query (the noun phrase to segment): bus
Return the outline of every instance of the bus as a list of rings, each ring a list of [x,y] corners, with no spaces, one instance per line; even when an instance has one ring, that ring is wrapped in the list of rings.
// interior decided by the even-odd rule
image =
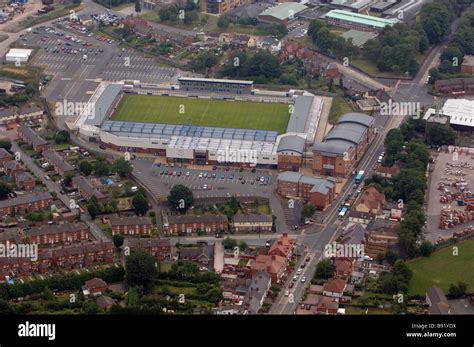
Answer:
[[[362,182],[365,171],[361,170],[362,171],[359,171],[355,179],[355,183],[358,184],[360,184]]]
[[[345,206],[345,207],[342,208],[338,215],[338,218],[342,220],[346,214],[349,208]]]

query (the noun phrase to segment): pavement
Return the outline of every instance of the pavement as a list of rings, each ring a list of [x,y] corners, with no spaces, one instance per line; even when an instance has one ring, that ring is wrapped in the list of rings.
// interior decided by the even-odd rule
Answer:
[[[74,213],[78,212],[78,208],[71,208],[71,202],[74,202],[74,206],[76,204],[73,199],[72,199],[66,195],[60,193],[61,189],[59,184],[45,178],[45,176],[48,174],[35,164],[34,160],[24,152],[21,149],[16,142],[12,142],[12,146],[11,151],[15,153],[20,153],[20,157],[26,167],[30,169],[36,177],[40,178],[47,189],[50,193],[55,192],[57,196],[62,202],[66,206]],[[109,240],[99,227],[93,222],[87,210],[84,210],[84,213],[81,213],[82,221],[86,223],[89,227],[93,236],[94,236],[96,240]]]

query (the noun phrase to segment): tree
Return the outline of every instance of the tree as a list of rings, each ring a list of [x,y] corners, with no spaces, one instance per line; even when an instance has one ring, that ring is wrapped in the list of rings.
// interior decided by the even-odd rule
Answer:
[[[56,144],[62,144],[69,143],[70,141],[70,133],[65,130],[61,130],[55,134],[55,136],[54,140]]]
[[[420,246],[420,251],[421,255],[426,257],[430,256],[434,249],[433,245],[430,242],[426,240],[422,242],[422,243]]]
[[[84,160],[80,162],[79,166],[79,170],[84,176],[88,176],[92,173],[93,169],[93,167],[91,163],[87,161]]]
[[[194,202],[194,198],[193,193],[189,188],[183,185],[175,185],[171,190],[167,198],[169,205],[176,210],[180,212],[185,212],[192,206]]]
[[[46,286],[43,291],[43,299],[47,301],[52,301],[56,300],[56,298],[54,294],[49,287]]]
[[[97,159],[94,164],[94,174],[97,176],[105,176],[109,174],[109,167],[107,163],[103,160],[101,159]]]
[[[1,198],[5,198],[6,196],[12,192],[12,189],[10,185],[2,181],[0,181],[0,196]]]
[[[82,308],[84,314],[87,315],[94,315],[98,313],[99,311],[99,307],[94,300],[88,300],[84,302]]]
[[[463,282],[458,282],[458,285],[452,284],[449,287],[448,292],[448,296],[454,299],[460,298],[466,295],[467,289],[467,284]]]
[[[234,249],[237,245],[237,241],[235,239],[228,237],[227,238],[223,240],[223,245],[225,249]]]
[[[95,219],[96,216],[101,213],[101,209],[102,210],[99,202],[96,196],[94,194],[89,200],[87,204],[87,209],[92,219]]]
[[[301,222],[304,223],[305,219],[308,218],[312,217],[316,211],[316,210],[315,206],[311,204],[307,204],[302,208],[301,215]]]
[[[10,151],[11,147],[12,146],[11,141],[5,139],[1,139],[0,142],[0,148],[4,148],[5,150]]]
[[[120,248],[123,244],[124,240],[124,236],[121,234],[117,234],[113,236],[113,241],[116,248]]]
[[[222,29],[227,29],[229,25],[229,21],[227,17],[225,16],[220,16],[218,22],[217,21],[217,26]]]
[[[136,13],[140,13],[141,11],[141,5],[140,0],[135,0],[135,11]]]
[[[64,177],[63,181],[63,185],[67,187],[69,187],[71,185],[72,181],[72,175],[68,175]]]
[[[439,146],[446,145],[454,145],[457,137],[456,133],[450,128],[444,126],[440,124],[435,124],[429,128],[427,136],[428,144],[433,145]]]
[[[206,297],[207,301],[211,302],[215,304],[218,304],[223,298],[222,290],[218,287],[215,287],[211,289],[206,293]]]
[[[116,173],[121,177],[123,178],[128,176],[133,170],[131,163],[123,158],[118,158],[120,159],[115,160],[111,167],[112,172]]]
[[[147,253],[141,250],[139,251],[134,251],[126,258],[125,273],[125,279],[127,283],[131,286],[142,286],[148,290],[156,274],[155,261],[153,257]]]
[[[149,208],[148,201],[146,197],[144,195],[140,194],[135,194],[133,198],[132,199],[132,205],[137,215],[145,215]]]
[[[328,279],[332,277],[333,277],[335,271],[335,267],[330,260],[321,260],[317,265],[315,274],[315,278],[318,279]]]

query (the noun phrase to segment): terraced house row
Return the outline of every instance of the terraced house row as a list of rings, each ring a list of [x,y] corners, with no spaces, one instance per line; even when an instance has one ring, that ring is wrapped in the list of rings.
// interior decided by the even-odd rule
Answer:
[[[115,245],[110,241],[105,241],[101,242],[89,242],[77,245],[64,246],[57,249],[45,249],[39,251],[37,259],[27,258],[0,257],[0,276],[13,275],[17,277],[26,276],[38,273],[47,273],[52,271],[56,268],[60,268],[68,270],[84,268],[96,265],[113,263],[115,255]]]

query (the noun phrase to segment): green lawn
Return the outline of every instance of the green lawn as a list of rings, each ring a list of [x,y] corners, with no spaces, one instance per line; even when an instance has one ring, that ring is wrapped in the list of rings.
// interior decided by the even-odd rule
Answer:
[[[114,120],[169,124],[187,124],[201,126],[264,130],[272,130],[281,133],[285,133],[289,118],[289,109],[287,104],[279,103],[271,103],[217,100],[197,99],[178,97],[171,97],[136,95],[124,95],[113,118]]]
[[[334,98],[332,103],[328,121],[329,121],[330,124],[336,124],[340,117],[341,116],[346,113],[349,113],[354,111],[349,102],[344,99],[343,97],[339,96],[338,96]]]
[[[467,283],[469,292],[474,292],[474,238],[466,241],[449,246],[433,253],[430,257],[417,259],[408,265],[413,272],[413,277],[410,282],[409,291],[409,295],[425,295],[427,288],[434,285],[439,286],[446,293],[450,284],[461,281]],[[453,255],[453,247],[458,247],[458,255]]]

